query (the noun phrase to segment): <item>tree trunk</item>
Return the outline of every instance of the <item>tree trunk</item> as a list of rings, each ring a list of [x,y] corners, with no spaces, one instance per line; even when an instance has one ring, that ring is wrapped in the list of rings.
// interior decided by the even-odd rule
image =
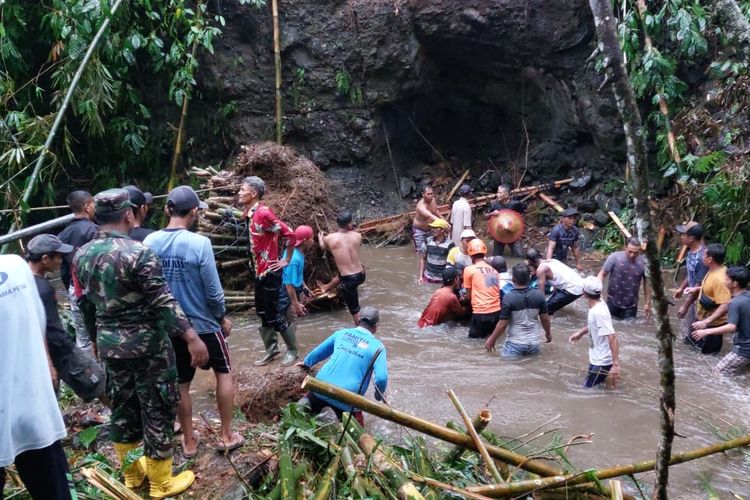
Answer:
[[[595,23],[599,49],[607,62],[607,70],[612,83],[615,100],[622,120],[627,148],[627,160],[633,176],[631,180],[637,218],[638,235],[647,241],[646,253],[650,282],[655,303],[657,331],[659,346],[659,361],[661,393],[660,404],[660,437],[656,460],[656,480],[654,496],[659,499],[667,499],[668,476],[674,430],[675,396],[673,350],[674,337],[668,317],[668,305],[664,289],[654,228],[650,211],[649,201],[648,168],[644,129],[633,91],[626,71],[618,38],[614,14],[609,0],[589,0]]]

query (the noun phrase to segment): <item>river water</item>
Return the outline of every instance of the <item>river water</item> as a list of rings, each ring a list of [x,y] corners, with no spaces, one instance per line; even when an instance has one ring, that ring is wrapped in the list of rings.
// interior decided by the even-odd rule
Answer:
[[[553,343],[544,345],[542,355],[518,361],[505,360],[484,350],[483,341],[468,339],[466,326],[417,328],[416,321],[436,286],[416,284],[417,262],[411,247],[376,249],[368,246],[362,252],[367,271],[367,281],[360,289],[361,304],[379,307],[381,320],[377,335],[386,345],[389,371],[388,402],[394,407],[439,423],[460,420],[445,391],[452,387],[472,416],[488,403],[493,416],[489,429],[502,436],[517,437],[560,415],[544,429],[557,428],[565,443],[572,436],[593,433],[593,443],[571,447],[568,458],[581,469],[625,464],[654,458],[658,437],[657,393],[639,384],[659,388],[655,325],[640,318],[634,322],[614,322],[620,340],[622,379],[616,391],[583,389],[582,384],[588,364],[586,338],[573,345],[567,342],[568,335],[586,323],[587,307],[583,298],[555,314],[552,324]],[[714,375],[710,368],[719,358],[700,356],[678,341],[675,348],[677,396],[705,409],[701,411],[678,400],[677,411],[674,453],[720,441],[728,428],[727,420],[745,433],[750,427],[750,399],[747,394],[748,376],[729,379]],[[706,482],[723,498],[733,498],[731,494],[746,495],[750,493],[750,453],[745,465],[742,452],[732,451],[725,455],[717,455],[671,468],[670,494],[674,498],[708,498]],[[303,355],[337,329],[351,326],[351,317],[345,309],[301,318],[297,331]],[[257,320],[252,312],[246,317],[234,316],[236,328],[229,341],[234,365],[240,369],[260,357],[262,346],[257,331]],[[402,428],[368,415],[368,428],[392,441],[406,436]],[[197,407],[212,408],[207,389],[213,385],[209,373],[200,373],[195,385]],[[541,450],[550,439],[551,433],[529,444]],[[639,476],[649,488],[653,481],[652,472]],[[591,273],[598,271],[601,263],[587,262]],[[634,492],[631,481],[625,481],[628,490]],[[672,318],[673,329],[678,327],[677,318]],[[732,342],[726,338],[724,353]]]

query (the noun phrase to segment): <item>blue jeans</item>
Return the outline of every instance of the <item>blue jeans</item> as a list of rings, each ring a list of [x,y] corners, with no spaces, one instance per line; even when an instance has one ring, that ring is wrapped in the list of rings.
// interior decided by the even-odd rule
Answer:
[[[512,357],[512,358],[538,354],[541,352],[541,348],[540,344],[518,344],[506,340],[501,353],[502,357]]]

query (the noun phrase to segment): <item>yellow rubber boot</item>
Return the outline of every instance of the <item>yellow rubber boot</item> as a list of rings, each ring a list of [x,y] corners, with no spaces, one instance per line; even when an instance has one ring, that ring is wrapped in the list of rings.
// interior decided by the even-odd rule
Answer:
[[[140,486],[143,482],[146,476],[146,461],[145,457],[141,457],[129,467],[123,471],[125,482],[125,486],[131,489],[134,489]],[[121,465],[125,463],[127,455],[130,451],[138,447],[138,443],[113,443],[117,457]]]
[[[195,480],[195,474],[191,471],[184,471],[176,476],[172,476],[172,467],[173,461],[172,457],[163,460],[159,460],[147,457],[147,473],[150,483],[150,494],[151,498],[160,499],[175,496],[183,492],[189,488]]]

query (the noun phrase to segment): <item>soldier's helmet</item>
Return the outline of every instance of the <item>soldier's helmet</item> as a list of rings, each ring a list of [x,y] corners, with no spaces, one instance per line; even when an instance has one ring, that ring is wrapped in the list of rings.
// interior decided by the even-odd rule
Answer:
[[[127,190],[120,188],[115,188],[102,191],[94,196],[95,212],[99,214],[108,213],[114,213],[127,208],[135,208],[135,206],[130,200],[130,196]]]

